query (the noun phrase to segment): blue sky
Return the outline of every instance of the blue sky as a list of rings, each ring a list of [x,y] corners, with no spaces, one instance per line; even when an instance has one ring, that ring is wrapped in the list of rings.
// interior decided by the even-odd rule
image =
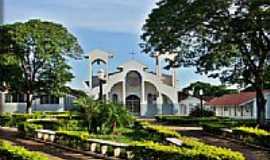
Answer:
[[[150,69],[153,69],[154,61],[147,54],[141,53],[138,44],[140,41],[141,28],[145,19],[155,5],[157,0],[5,0],[5,4],[4,23],[12,23],[18,21],[25,21],[36,18],[52,21],[63,24],[65,26],[77,37],[86,55],[92,50],[98,48],[113,53],[115,57],[113,61],[110,64],[110,70],[113,71],[120,64],[132,58],[129,52],[137,52],[135,59],[150,66]],[[197,81],[203,81],[213,83],[219,83],[219,80],[210,79],[205,76],[194,73],[194,69],[190,68],[180,68],[178,71],[178,80],[180,88],[187,86],[189,83]],[[82,81],[87,80],[88,78],[88,64],[87,60],[75,61],[71,60],[70,63],[73,68],[72,71],[76,78],[69,84],[75,88],[83,88]]]

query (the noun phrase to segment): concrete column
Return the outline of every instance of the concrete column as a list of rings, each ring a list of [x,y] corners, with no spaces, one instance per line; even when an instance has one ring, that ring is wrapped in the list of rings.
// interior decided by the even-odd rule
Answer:
[[[89,88],[92,89],[92,78],[93,74],[92,67],[92,62],[89,58],[89,64],[90,62],[89,69]]]
[[[173,71],[172,76],[172,85],[175,89],[177,86],[176,87],[177,84],[176,75],[177,77],[176,73],[176,69],[174,68],[172,68],[172,73]]]
[[[159,91],[158,93],[157,102],[157,114],[162,115],[162,106],[163,102],[162,95]]]
[[[2,114],[4,110],[5,98],[5,92],[1,92],[0,97],[0,114]]]
[[[253,103],[253,118],[256,119],[257,117],[257,107],[256,100],[254,100]]]
[[[145,101],[145,85],[144,80],[142,77],[141,88],[141,104],[140,108],[141,106],[140,111],[141,112],[140,115],[143,116],[144,116],[146,108],[148,107],[147,103]]]
[[[65,103],[64,98],[66,97],[60,97],[59,100],[59,104],[61,107],[62,108],[58,111],[64,111],[65,110],[64,106],[65,108]]]
[[[106,67],[106,81],[108,84],[109,76],[109,63],[107,61],[106,65],[107,69]]]
[[[156,56],[156,73],[159,79],[161,79],[161,75],[160,64],[159,56]]]
[[[123,82],[122,85],[123,83],[122,90],[122,94],[123,92],[122,97],[122,102],[125,107],[126,101],[126,82],[125,78]]]

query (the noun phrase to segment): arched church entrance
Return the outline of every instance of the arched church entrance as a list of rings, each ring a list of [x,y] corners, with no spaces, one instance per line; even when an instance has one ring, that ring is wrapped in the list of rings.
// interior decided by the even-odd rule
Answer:
[[[126,106],[129,112],[130,112],[135,115],[139,116],[140,114],[140,98],[138,96],[134,95],[128,95],[130,96],[126,97]]]
[[[133,114],[137,116],[141,115],[140,114],[141,101],[142,93],[142,78],[139,72],[135,71],[131,71],[127,73],[126,78],[126,96],[127,94],[126,101],[126,106],[129,111]]]

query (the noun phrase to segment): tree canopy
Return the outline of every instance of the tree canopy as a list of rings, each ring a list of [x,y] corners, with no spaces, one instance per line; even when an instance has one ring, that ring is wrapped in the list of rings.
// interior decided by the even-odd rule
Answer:
[[[174,61],[170,61],[171,67],[195,65],[198,72],[207,74],[213,77],[219,77],[223,82],[236,83],[242,83],[246,85],[251,85],[257,93],[258,116],[262,124],[265,117],[265,107],[266,101],[263,96],[263,84],[270,80],[266,76],[270,63],[270,1],[268,0],[161,0],[158,4],[157,8],[153,9],[143,28],[142,40],[145,42],[141,44],[144,51],[151,54],[155,54],[157,52],[161,54],[168,53],[173,53],[178,55]]]
[[[61,95],[67,91],[66,82],[70,81],[73,77],[73,75],[70,71],[71,67],[66,63],[69,57],[75,58],[80,56],[82,50],[77,40],[66,28],[61,25],[56,23],[38,20],[29,20],[28,22],[22,23],[17,23],[0,26],[0,73],[1,71],[0,83],[2,87],[8,89],[13,92],[21,93],[27,95],[27,109],[30,109],[34,96],[45,94]],[[3,82],[5,82],[6,86],[3,86]]]
[[[206,83],[198,81],[194,83],[191,83],[188,87],[184,88],[183,89],[184,93],[185,92],[193,91],[193,96],[199,97],[200,96],[199,93],[200,90],[203,90],[203,96],[206,97],[218,97],[226,94],[237,93],[237,90],[231,89],[226,89],[228,88],[224,85],[211,85],[210,83]]]

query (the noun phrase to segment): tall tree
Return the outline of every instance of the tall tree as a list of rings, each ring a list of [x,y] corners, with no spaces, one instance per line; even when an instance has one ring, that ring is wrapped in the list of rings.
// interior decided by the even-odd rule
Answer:
[[[73,77],[72,73],[70,71],[71,67],[67,63],[68,57],[78,58],[82,52],[82,50],[76,38],[64,27],[62,25],[44,21],[36,20],[31,20],[24,23],[16,23],[8,25],[4,25],[0,26],[0,70],[1,74],[0,83],[2,85],[4,81],[6,85],[1,87],[2,88],[8,89],[12,92],[15,92],[26,95],[27,113],[31,112],[31,107],[34,98],[42,94],[51,94],[59,96],[67,91],[66,82],[70,81]]]
[[[200,96],[199,92],[201,91],[199,90],[203,90],[203,96],[208,97],[218,97],[226,94],[237,93],[237,90],[231,89],[226,89],[228,88],[224,85],[212,85],[209,83],[207,83],[198,81],[194,83],[191,83],[188,87],[184,88],[183,89],[184,93],[185,92],[193,91],[193,95],[198,97]]]
[[[142,46],[145,52],[153,54],[158,51],[160,54],[169,53],[177,53],[178,55],[174,61],[170,61],[169,66],[183,66],[193,65],[197,67],[198,72],[204,73],[214,77],[220,77],[223,82],[238,83],[242,83],[253,86],[256,91],[256,97],[258,112],[258,121],[262,126],[265,122],[265,108],[266,100],[263,94],[263,85],[266,79],[266,72],[269,67],[270,61],[270,1],[268,0],[161,0],[158,4],[157,8],[153,9],[143,28],[143,33],[142,38],[144,42]]]

